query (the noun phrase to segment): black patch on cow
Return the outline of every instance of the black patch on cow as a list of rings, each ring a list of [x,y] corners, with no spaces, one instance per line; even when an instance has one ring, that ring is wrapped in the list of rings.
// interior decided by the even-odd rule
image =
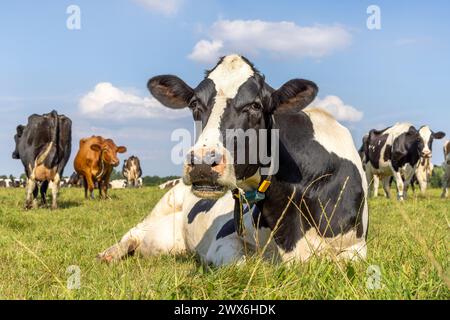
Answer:
[[[218,233],[216,237],[216,241],[217,240],[221,238],[224,238],[236,232],[235,224],[234,219],[231,219],[224,224]]]
[[[227,101],[227,105],[221,120],[220,129],[222,136],[228,138],[224,142],[225,147],[235,155],[238,154],[241,158],[243,153],[239,153],[237,149],[238,147],[237,138],[230,139],[230,135],[227,135],[227,130],[238,129],[245,133],[249,128],[257,131],[261,129],[267,129],[267,118],[263,108],[264,100],[269,94],[264,85],[263,76],[256,74],[245,81],[240,87],[235,97]],[[245,142],[244,153],[245,160],[244,164],[238,163],[238,157],[234,157],[235,162],[234,167],[236,178],[241,181],[251,176],[262,166],[259,157],[261,153],[258,149],[256,162],[250,163],[250,150],[260,146],[259,139],[259,135],[256,135],[256,141],[252,141],[252,149],[250,146],[250,140],[247,135]],[[262,154],[271,155],[267,150],[262,150]],[[260,105],[261,109],[254,108],[254,105]],[[270,139],[267,144],[270,145]],[[237,135],[240,132],[236,131]]]
[[[392,166],[395,171],[399,171],[405,164],[409,164],[414,167],[418,163],[420,159],[421,153],[424,147],[423,139],[421,137],[418,131],[414,127],[410,127],[408,132],[403,133],[396,138],[393,143],[391,160]]]
[[[190,102],[189,107],[193,115],[194,120],[202,122],[203,129],[206,125],[212,110],[214,104],[214,100],[217,94],[214,82],[210,79],[205,79],[194,89],[194,94]]]
[[[188,223],[190,224],[194,221],[196,216],[200,213],[203,212],[205,213],[209,211],[215,204],[217,200],[205,199],[201,199],[194,205],[188,214]]]
[[[386,147],[383,158],[384,162],[385,162],[389,161],[392,157],[392,146],[390,145],[386,145]]]
[[[372,164],[375,169],[379,169],[380,161],[382,155],[381,154],[383,147],[384,147],[389,136],[388,134],[385,134],[385,132],[388,128],[380,131],[376,130],[371,130],[367,139],[365,142],[366,144],[365,150],[366,154],[366,160]],[[387,146],[386,151],[391,151]],[[386,153],[382,156],[386,159]]]
[[[253,207],[252,216],[254,225],[259,229],[260,228],[269,228],[269,226],[266,221],[263,215],[262,214],[261,209],[257,206],[261,204],[258,204]]]
[[[361,224],[364,206],[365,197],[360,173],[356,165],[350,161],[339,157],[335,153],[330,153],[314,139],[314,131],[311,121],[307,115],[301,112],[297,114],[284,115],[280,114],[275,117],[275,122],[280,130],[280,167],[278,172],[273,178],[271,186],[266,193],[267,197],[262,204],[262,215],[268,226],[273,230],[284,211],[284,217],[275,233],[274,239],[278,245],[287,252],[292,251],[299,240],[310,228],[316,228],[319,234],[326,237],[333,237],[356,228],[357,236],[361,237],[364,230]],[[288,200],[295,188],[293,203],[289,204]],[[323,218],[323,210],[327,216]],[[346,188],[342,190],[345,182]]]

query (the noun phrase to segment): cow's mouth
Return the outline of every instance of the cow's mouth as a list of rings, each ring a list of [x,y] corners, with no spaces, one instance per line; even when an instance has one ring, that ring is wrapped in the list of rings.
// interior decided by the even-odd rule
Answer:
[[[201,198],[212,199],[216,199],[221,197],[226,193],[227,189],[223,186],[217,184],[199,183],[194,183],[192,186],[192,191],[194,195]]]

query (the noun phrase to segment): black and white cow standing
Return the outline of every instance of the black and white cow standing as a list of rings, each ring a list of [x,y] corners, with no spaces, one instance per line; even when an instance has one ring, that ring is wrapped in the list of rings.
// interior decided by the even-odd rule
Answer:
[[[139,185],[139,179],[140,179],[142,175],[142,171],[139,158],[133,155],[126,160],[124,162],[122,170],[122,175],[127,179],[127,183],[128,187],[138,187]]]
[[[203,130],[185,163],[183,181],[164,196],[147,219],[127,233],[119,243],[99,254],[102,261],[115,261],[133,252],[147,255],[188,251],[197,253],[205,262],[219,265],[245,261],[246,249],[258,253],[267,244],[267,252],[283,261],[305,261],[313,255],[326,254],[342,259],[357,259],[366,257],[366,239],[368,223],[367,184],[361,162],[349,131],[323,110],[315,109],[302,110],[316,97],[318,89],[314,82],[298,79],[290,80],[277,90],[272,89],[248,60],[238,55],[231,55],[222,58],[194,90],[176,76],[166,75],[154,77],[148,81],[149,91],[165,106],[176,109],[190,107],[195,120],[201,121]],[[237,232],[233,213],[238,202],[232,198],[230,190],[251,191],[257,189],[264,178],[261,163],[237,163],[225,138],[227,130],[279,130],[279,169],[271,178],[271,185],[265,193],[265,198],[249,208],[244,206],[243,233]],[[246,143],[245,152],[249,150]]]
[[[403,168],[405,177],[411,177],[410,179],[405,181],[405,190],[411,185],[412,187],[415,179],[419,185],[421,193],[425,194],[427,187],[428,182],[432,175],[433,169],[432,157],[433,143],[435,139],[438,140],[444,138],[446,134],[441,131],[437,132],[433,132],[427,124],[419,129],[419,133],[422,138],[424,142],[424,147],[421,158],[419,162],[415,168],[408,164]]]
[[[404,182],[402,174],[406,172],[402,170],[406,165],[410,165],[414,170],[408,170],[406,173],[405,182],[410,180],[421,158],[429,154],[424,152],[425,148],[424,141],[419,132],[414,126],[408,123],[398,123],[393,126],[383,130],[374,130],[370,131],[369,136],[364,147],[366,153],[365,157],[366,163],[365,167],[368,182],[372,182],[376,175],[383,181],[383,186],[387,197],[390,197],[390,180],[393,175],[396,182],[399,200],[404,200],[405,193]]]
[[[42,115],[33,114],[28,119],[28,123],[26,126],[20,125],[17,128],[17,132],[14,138],[16,146],[12,155],[13,159],[20,159],[24,167],[27,178],[25,208],[38,207],[37,199],[39,191],[39,183],[42,202],[46,204],[46,192],[50,184],[52,191],[52,209],[57,208],[57,196],[59,189],[60,180],[63,174],[64,168],[70,156],[71,150],[71,129],[72,123],[70,119],[63,115],[59,115],[55,110],[49,113]]]

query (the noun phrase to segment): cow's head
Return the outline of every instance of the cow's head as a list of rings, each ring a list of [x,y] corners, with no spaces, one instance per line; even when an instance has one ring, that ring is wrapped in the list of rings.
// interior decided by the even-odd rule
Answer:
[[[12,158],[15,159],[20,159],[19,149],[19,145],[20,139],[22,136],[25,128],[23,125],[19,125],[16,129],[16,133],[14,137],[15,145],[15,149],[12,154]]]
[[[424,148],[422,153],[422,157],[427,158],[431,158],[432,156],[432,147],[434,139],[442,139],[447,135],[443,132],[436,132],[436,133],[431,130],[429,126],[422,126],[419,130],[420,135],[422,138],[424,142]]]
[[[99,143],[95,143],[90,146],[92,150],[100,153],[101,160],[105,162],[105,163],[115,167],[119,165],[121,163],[120,162],[117,156],[117,153],[125,153],[127,150],[127,148],[123,146],[116,146],[116,144],[111,139],[107,139]]]
[[[397,152],[406,156],[408,153],[416,160],[414,161],[419,161],[421,157],[424,158],[423,152],[425,147],[424,141],[418,130],[415,127],[411,126],[408,131],[405,132],[403,137],[396,142],[398,143],[397,148],[398,148]]]
[[[448,166],[449,164],[450,166],[450,141],[447,141],[444,145],[444,154],[445,160]]]
[[[255,175],[261,165],[259,155],[256,156],[257,161],[246,161],[250,159],[255,159],[255,155],[249,155],[249,144],[259,144],[259,134],[256,135],[256,140],[245,139],[244,156],[236,156],[237,146],[235,139],[229,139],[231,131],[239,129],[245,133],[251,131],[258,133],[260,129],[268,129],[270,121],[270,117],[273,112],[297,112],[306,107],[315,97],[319,88],[311,81],[296,79],[290,80],[276,91],[265,82],[263,75],[258,72],[246,58],[236,55],[230,55],[220,59],[218,63],[212,70],[208,71],[203,81],[194,89],[189,86],[181,79],[172,75],[162,75],[151,78],[148,83],[148,87],[153,96],[164,105],[170,108],[177,109],[188,107],[192,112],[194,120],[201,122],[203,130],[194,147],[189,153],[184,168],[183,180],[188,185],[192,185],[192,191],[198,196],[204,198],[216,198],[222,196],[226,191],[240,186],[246,180]],[[245,159],[244,163],[237,158]]]

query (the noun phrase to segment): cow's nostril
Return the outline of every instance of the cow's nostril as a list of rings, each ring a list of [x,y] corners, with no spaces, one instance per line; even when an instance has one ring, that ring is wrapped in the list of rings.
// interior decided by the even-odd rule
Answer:
[[[212,150],[209,154],[207,158],[208,158],[208,164],[212,165],[210,166],[213,167],[218,166],[222,161],[222,155],[218,152],[214,150]]]
[[[195,164],[201,164],[201,159],[198,158],[198,156],[196,156],[194,151],[192,151],[188,153],[186,157],[186,164],[192,166]]]

